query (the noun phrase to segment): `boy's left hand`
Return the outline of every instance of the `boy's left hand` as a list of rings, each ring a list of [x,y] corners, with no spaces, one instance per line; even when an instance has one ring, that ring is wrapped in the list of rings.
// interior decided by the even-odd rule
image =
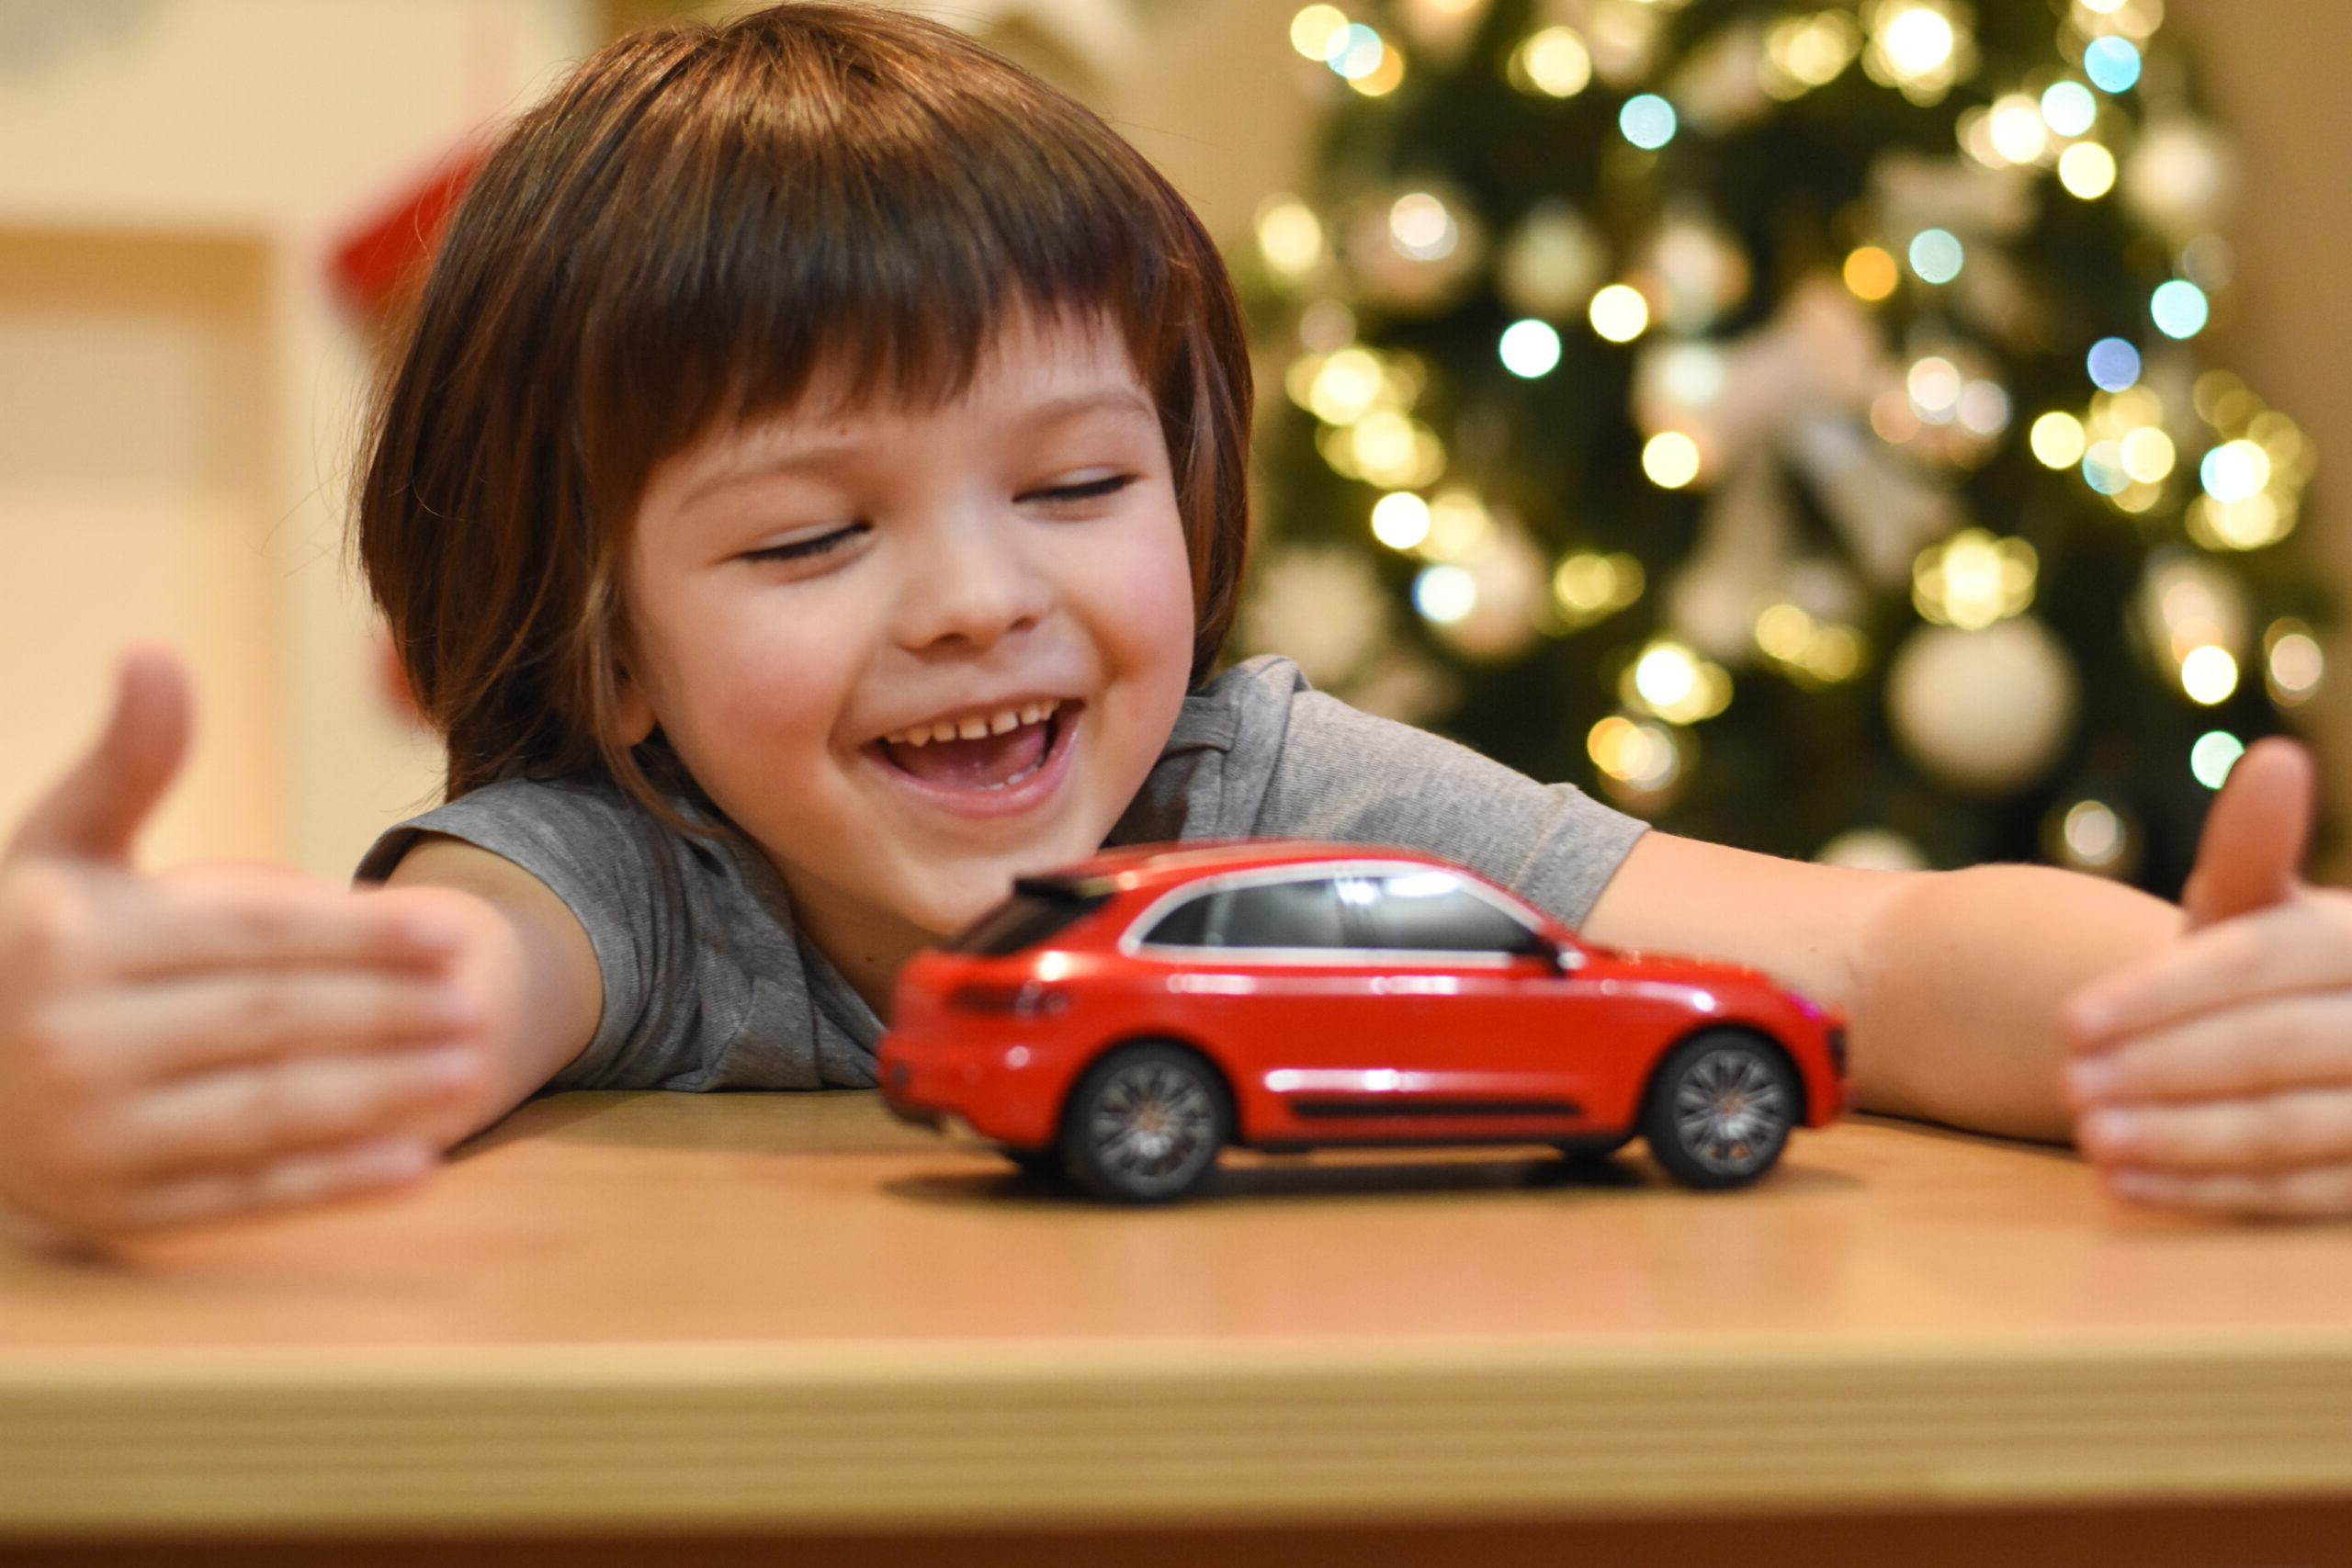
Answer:
[[[2296,878],[2313,812],[2313,770],[2308,755],[2292,741],[2261,740],[2240,760],[2210,813],[2184,897],[2182,935],[2148,958],[2086,986],[2067,1001],[2064,1022],[2075,1056],[2066,1068],[2066,1089],[2076,1112],[2076,1141],[2112,1193],[2128,1200],[2216,1212],[2284,1215],[2352,1214],[2352,893],[2306,886]]]

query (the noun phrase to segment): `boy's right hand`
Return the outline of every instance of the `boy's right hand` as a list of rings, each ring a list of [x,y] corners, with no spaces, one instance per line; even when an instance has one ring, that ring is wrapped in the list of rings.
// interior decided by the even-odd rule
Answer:
[[[418,1179],[490,1110],[486,1037],[510,1003],[494,962],[484,963],[481,915],[463,896],[428,887],[358,893],[266,866],[209,866],[144,877],[131,868],[131,840],[178,769],[190,728],[187,682],[171,657],[141,652],[126,659],[106,732],[28,816],[0,858],[0,1206],[73,1236],[96,1237],[393,1187]]]

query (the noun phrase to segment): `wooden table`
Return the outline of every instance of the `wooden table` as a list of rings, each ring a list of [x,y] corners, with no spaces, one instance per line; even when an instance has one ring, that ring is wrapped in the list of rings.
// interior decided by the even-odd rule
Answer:
[[[939,1562],[1038,1561],[1039,1541],[1118,1543],[1128,1561],[1304,1557],[1302,1542],[1341,1542],[1349,1561],[1476,1538],[1487,1562],[1551,1561],[1577,1530],[1588,1551],[1736,1544],[1739,1562],[1820,1562],[1819,1542],[1871,1528],[1917,1562],[2009,1529],[2019,1562],[2055,1541],[2144,1540],[2134,1562],[2177,1562],[2196,1538],[2278,1551],[2338,1540],[2352,1491],[2352,1228],[2214,1225],[2113,1208],[2069,1155],[1862,1120],[1799,1138],[1772,1179],[1749,1193],[1702,1197],[1668,1188],[1638,1156],[1583,1172],[1537,1150],[1229,1160],[1204,1199],[1169,1211],[1114,1211],[1017,1177],[989,1153],[896,1125],[867,1095],[569,1095],[526,1106],[414,1197],[143,1243],[116,1266],[0,1258],[0,1542],[220,1538],[241,1563],[265,1540],[411,1543],[433,1538],[695,1540],[719,1558],[776,1535],[842,1559],[959,1547]]]

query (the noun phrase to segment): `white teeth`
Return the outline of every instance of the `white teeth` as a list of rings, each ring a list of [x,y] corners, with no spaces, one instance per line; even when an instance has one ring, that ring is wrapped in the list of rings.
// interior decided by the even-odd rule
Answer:
[[[921,747],[935,740],[973,739],[1007,732],[1024,725],[1040,723],[1058,709],[1061,699],[1048,699],[1014,708],[1009,707],[983,716],[968,716],[956,720],[941,720],[888,733],[881,738],[886,744]]]

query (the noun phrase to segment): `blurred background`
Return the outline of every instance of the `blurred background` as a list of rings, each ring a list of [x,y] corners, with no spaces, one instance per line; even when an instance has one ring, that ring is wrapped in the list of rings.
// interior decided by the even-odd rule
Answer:
[[[1100,108],[1172,177],[1229,248],[1260,339],[1261,552],[1236,649],[1280,649],[1351,699],[1442,729],[1678,828],[1784,852],[1894,863],[2042,857],[2170,890],[2233,745],[2288,728],[2319,749],[2336,822],[2352,807],[2352,700],[2329,675],[2352,550],[2331,464],[2352,446],[2352,307],[2335,274],[2352,242],[2352,206],[2328,130],[2352,48],[2352,13],[2320,0],[1869,0],[1862,6],[1654,0],[993,0],[937,10]],[[175,644],[194,668],[201,709],[195,761],[147,842],[152,862],[254,854],[341,876],[379,829],[435,798],[435,748],[409,722],[345,544],[347,491],[385,305],[486,133],[606,37],[682,9],[647,0],[0,0],[0,816],[12,819],[97,723],[116,651],[139,637]]]

